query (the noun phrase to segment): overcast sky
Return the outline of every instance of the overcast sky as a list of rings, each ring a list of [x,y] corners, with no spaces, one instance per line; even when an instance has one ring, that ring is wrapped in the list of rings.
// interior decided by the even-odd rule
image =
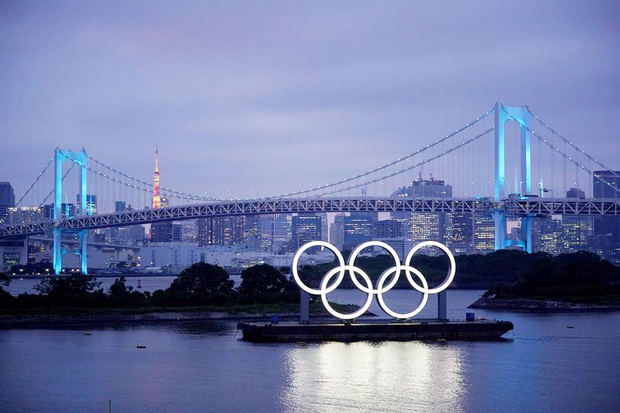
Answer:
[[[196,193],[234,194],[241,197],[292,190],[302,186],[318,185],[351,175],[409,153],[486,112],[497,100],[513,105],[527,104],[541,117],[612,167],[620,168],[618,126],[619,115],[620,5],[617,1],[548,2],[288,1],[276,2],[120,1],[0,1],[0,180],[9,180],[20,194],[49,159],[55,147],[86,149],[90,154],[130,174],[151,179],[155,146],[159,145],[163,186]]]

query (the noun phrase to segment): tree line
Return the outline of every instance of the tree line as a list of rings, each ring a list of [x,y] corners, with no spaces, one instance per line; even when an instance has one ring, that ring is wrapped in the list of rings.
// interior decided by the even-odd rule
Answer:
[[[242,283],[236,288],[225,269],[219,266],[206,263],[196,263],[181,272],[168,288],[157,290],[151,293],[138,291],[127,285],[124,276],[118,277],[106,292],[93,276],[79,275],[43,278],[35,287],[37,294],[22,293],[15,297],[0,287],[0,308],[40,308],[53,307],[96,308],[149,307],[175,307],[216,306],[232,304],[266,304],[299,302],[299,289],[282,272],[266,264],[257,265],[243,270],[241,274]],[[8,286],[10,281],[6,274],[0,274],[0,279],[3,285]]]

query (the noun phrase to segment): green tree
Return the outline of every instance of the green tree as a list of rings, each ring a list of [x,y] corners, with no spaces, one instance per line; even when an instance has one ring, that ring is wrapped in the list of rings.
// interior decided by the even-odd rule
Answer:
[[[236,299],[236,291],[233,289],[234,283],[229,277],[228,273],[223,268],[216,265],[204,263],[196,263],[182,271],[166,291],[167,300],[169,304],[176,305],[198,305],[221,304],[232,302]]]
[[[42,280],[35,286],[35,290],[41,295],[46,296],[51,305],[72,306],[100,306],[105,300],[105,295],[102,289],[99,289],[101,283],[96,281],[95,277],[79,274],[66,277],[49,277]]]
[[[246,269],[242,271],[241,276],[242,281],[238,289],[239,295],[241,302],[250,304],[259,303],[293,302],[299,301],[299,289],[279,271],[270,265],[264,264],[260,264]]]
[[[146,295],[138,291],[134,291],[132,286],[126,286],[126,278],[122,276],[116,279],[109,289],[108,299],[111,305],[116,306],[140,306],[146,304]]]

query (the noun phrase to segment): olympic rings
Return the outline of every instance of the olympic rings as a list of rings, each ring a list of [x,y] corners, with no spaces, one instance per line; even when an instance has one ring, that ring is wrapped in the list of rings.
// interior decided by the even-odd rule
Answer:
[[[313,295],[319,295],[326,310],[333,316],[344,320],[357,318],[365,313],[371,305],[373,296],[376,295],[379,306],[387,314],[398,319],[407,319],[415,316],[425,307],[429,294],[435,294],[447,289],[453,280],[456,272],[456,266],[455,259],[451,251],[444,244],[434,241],[425,241],[418,244],[411,249],[407,255],[404,265],[400,263],[398,255],[394,249],[386,243],[379,241],[369,241],[361,244],[354,249],[347,265],[339,250],[332,244],[322,241],[312,241],[299,248],[294,257],[291,269],[294,280],[301,289]],[[301,254],[311,247],[324,247],[333,252],[337,259],[339,265],[327,272],[320,283],[320,289],[310,288],[302,281],[298,273],[298,265]],[[429,288],[427,281],[421,272],[410,264],[415,253],[425,247],[437,247],[449,257],[450,266],[446,278],[438,287]],[[334,310],[327,300],[327,294],[335,290],[341,283],[347,271],[353,283],[360,290],[368,295],[365,303],[354,313],[344,314]],[[423,294],[422,300],[418,307],[408,313],[399,313],[391,310],[384,300],[383,293],[390,291],[397,283],[403,270],[409,283],[414,289]],[[394,259],[395,265],[382,273],[375,289],[371,279],[365,271],[355,265],[355,260],[362,251],[370,247],[379,247],[386,250]],[[421,286],[413,279],[412,273],[420,280]],[[388,284],[384,285],[392,273],[394,274]],[[359,281],[358,276],[362,278],[364,285]],[[330,284],[333,277],[337,278]]]

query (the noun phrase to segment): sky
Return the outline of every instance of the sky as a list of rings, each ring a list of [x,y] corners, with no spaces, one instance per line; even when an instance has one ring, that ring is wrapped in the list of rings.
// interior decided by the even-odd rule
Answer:
[[[619,63],[620,3],[612,1],[435,2],[419,1],[89,1],[0,1],[0,180],[10,180],[17,194],[22,193],[58,147],[76,150],[85,148],[89,154],[131,175],[151,180],[155,147],[159,148],[162,186],[193,193],[245,197],[278,193],[333,182],[401,157],[466,124],[499,101],[516,106],[527,104],[536,114],[609,166],[620,170],[617,123],[620,113]]]

